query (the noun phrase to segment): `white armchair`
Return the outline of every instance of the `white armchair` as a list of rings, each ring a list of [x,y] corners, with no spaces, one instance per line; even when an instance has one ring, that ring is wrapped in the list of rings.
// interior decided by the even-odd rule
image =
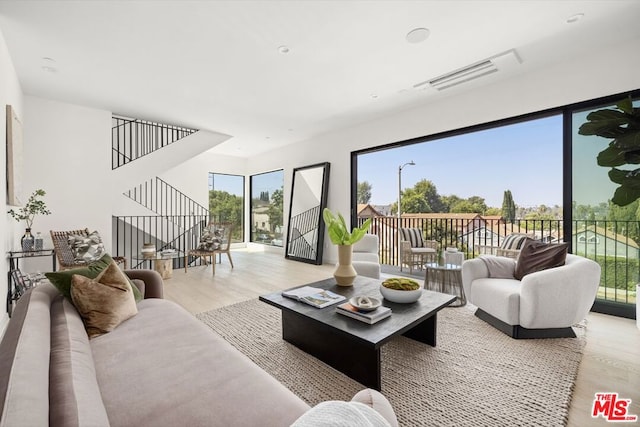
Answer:
[[[362,239],[355,243],[352,249],[352,264],[358,275],[379,279],[381,270],[378,252],[379,250],[379,239],[377,235],[371,234],[365,234]]]
[[[565,265],[525,275],[521,281],[511,278],[490,277],[486,262],[479,258],[465,261],[462,266],[462,280],[467,301],[478,307],[475,315],[513,338],[543,338],[576,337],[575,333],[571,327],[585,318],[594,302],[598,290],[600,278],[600,266],[594,261],[575,255],[567,254]]]

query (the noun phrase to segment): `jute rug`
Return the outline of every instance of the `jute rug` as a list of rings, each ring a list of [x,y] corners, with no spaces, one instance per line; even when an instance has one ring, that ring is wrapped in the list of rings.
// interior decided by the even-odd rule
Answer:
[[[400,336],[382,347],[382,391],[391,401],[401,426],[566,426],[570,400],[585,342],[584,330],[576,327],[577,339],[513,340],[474,316],[474,306],[446,308],[439,313],[437,347],[432,347]],[[326,400],[348,400],[364,386],[282,340],[280,311],[256,299],[196,315],[200,319],[311,406]]]

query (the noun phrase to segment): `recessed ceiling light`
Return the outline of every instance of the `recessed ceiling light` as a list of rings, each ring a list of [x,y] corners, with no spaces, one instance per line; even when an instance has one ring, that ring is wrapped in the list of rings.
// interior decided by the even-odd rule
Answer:
[[[373,99],[377,99],[379,97],[378,94],[372,94],[369,96]]]
[[[278,52],[282,54],[288,54],[290,52],[290,48],[288,46],[284,45],[278,47]]]
[[[426,28],[415,28],[407,33],[406,38],[407,42],[414,44],[422,42],[426,40],[430,36],[430,31]]]
[[[53,73],[57,72],[57,68],[55,66],[55,60],[49,57],[43,57],[42,59],[42,63],[43,65],[41,66],[42,70],[48,72]]]
[[[574,23],[580,21],[584,16],[584,14],[582,13],[578,13],[573,15],[566,20],[566,23]]]

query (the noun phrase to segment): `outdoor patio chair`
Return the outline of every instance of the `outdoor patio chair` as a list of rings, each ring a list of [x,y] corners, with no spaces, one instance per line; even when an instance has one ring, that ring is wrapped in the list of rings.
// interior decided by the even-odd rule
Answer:
[[[479,254],[493,255],[507,257],[517,259],[524,244],[527,238],[533,238],[533,235],[521,233],[512,233],[505,237],[500,246],[482,245],[476,245]]]
[[[415,266],[421,271],[427,262],[437,262],[437,254],[439,243],[433,240],[424,240],[422,234],[422,230],[418,228],[401,228],[401,235],[402,239],[400,248],[402,260],[400,267],[401,271],[404,264],[410,267],[411,274]]]

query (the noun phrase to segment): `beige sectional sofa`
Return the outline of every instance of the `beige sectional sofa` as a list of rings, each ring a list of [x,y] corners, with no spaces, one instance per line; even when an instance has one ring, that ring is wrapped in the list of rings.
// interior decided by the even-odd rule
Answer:
[[[309,406],[241,353],[179,306],[162,298],[162,279],[153,271],[129,270],[129,278],[142,280],[145,299],[138,303],[138,314],[123,323],[110,333],[89,340],[80,317],[74,306],[47,282],[27,292],[18,302],[0,346],[0,426],[287,426],[309,411]],[[369,400],[394,426],[397,422],[386,399],[372,390],[358,394]]]

